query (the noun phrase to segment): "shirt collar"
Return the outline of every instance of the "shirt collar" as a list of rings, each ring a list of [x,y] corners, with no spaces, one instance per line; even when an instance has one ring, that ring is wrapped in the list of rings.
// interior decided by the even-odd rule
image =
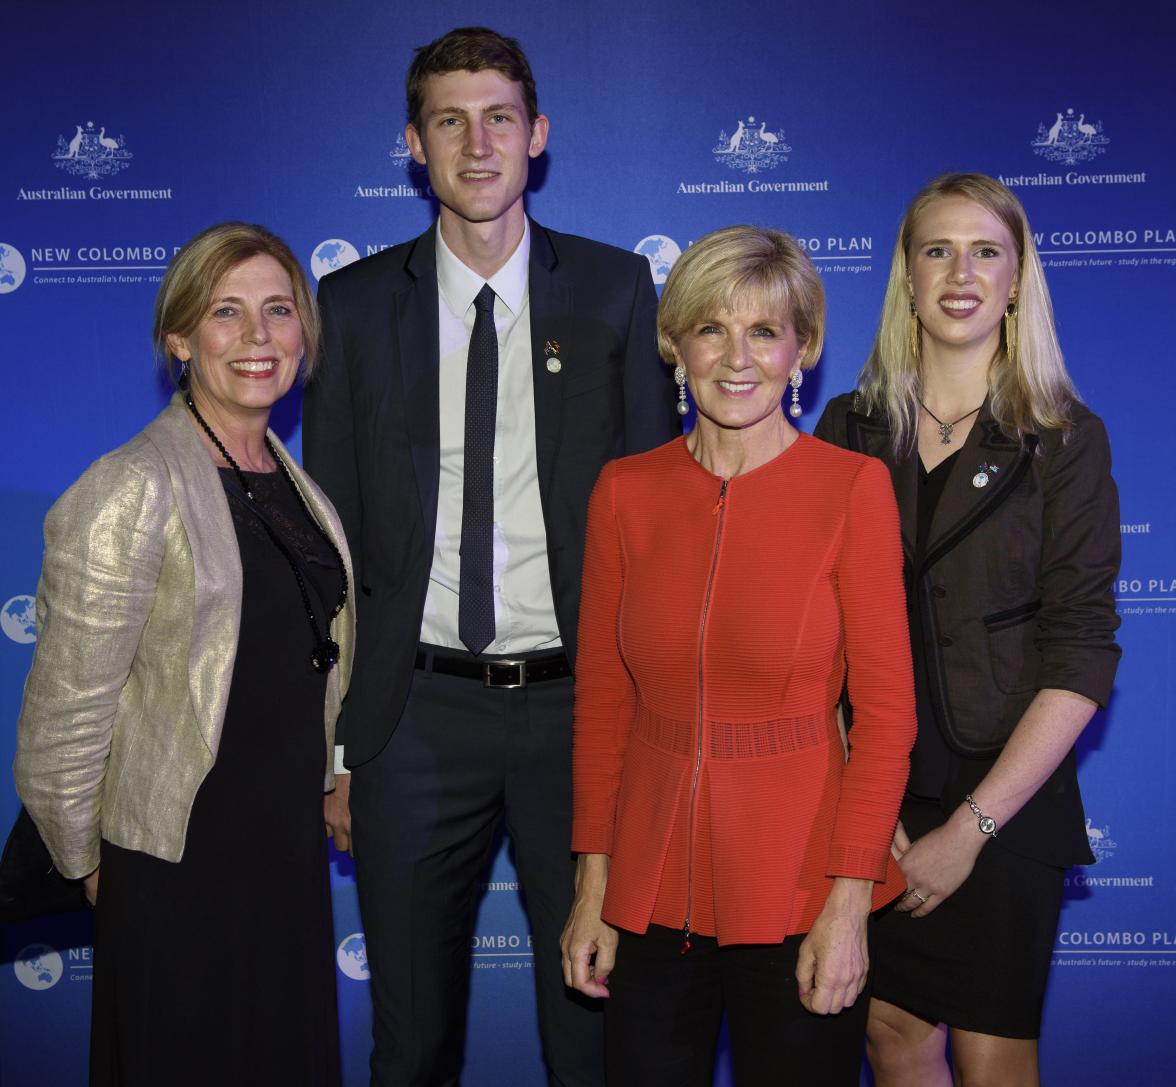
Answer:
[[[498,297],[517,319],[527,296],[530,240],[529,220],[524,219],[524,233],[514,252],[503,266],[487,280],[464,264],[445,243],[439,225],[436,231],[436,261],[439,292],[446,305],[457,318],[464,318],[484,284],[488,282]]]

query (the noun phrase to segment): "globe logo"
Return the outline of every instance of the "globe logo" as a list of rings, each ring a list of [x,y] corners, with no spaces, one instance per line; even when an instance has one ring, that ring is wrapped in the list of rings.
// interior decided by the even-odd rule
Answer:
[[[337,951],[337,965],[341,972],[349,978],[355,981],[366,981],[370,980],[365,937],[363,932],[348,935],[339,945]]]
[[[311,260],[311,268],[317,282],[324,275],[337,270],[359,259],[359,254],[355,247],[345,240],[335,238],[323,241],[315,248]]]
[[[50,946],[42,944],[31,944],[19,951],[13,964],[15,974],[19,982],[27,988],[33,990],[44,990],[53,987],[61,978],[63,971],[63,962],[59,953]]]
[[[22,644],[29,644],[36,641],[35,603],[33,597],[26,595],[18,595],[9,599],[0,610],[0,628],[12,641]]]
[[[0,294],[10,293],[19,288],[25,279],[27,268],[22,254],[14,247],[6,243],[0,242]]]
[[[648,259],[654,283],[660,285],[665,283],[670,271],[681,255],[681,249],[671,238],[661,235],[651,235],[642,239],[634,248],[634,252]]]

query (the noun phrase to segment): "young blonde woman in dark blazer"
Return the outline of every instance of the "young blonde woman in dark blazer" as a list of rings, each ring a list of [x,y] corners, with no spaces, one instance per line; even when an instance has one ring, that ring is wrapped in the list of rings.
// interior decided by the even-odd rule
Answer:
[[[982,174],[949,174],[929,183],[908,208],[895,248],[881,323],[856,391],[830,402],[815,432],[820,438],[879,457],[890,467],[902,525],[918,709],[918,738],[894,849],[907,881],[907,894],[878,924],[868,1052],[879,1087],[951,1085],[945,1046],[963,1082],[1011,1087],[1038,1083],[1037,1036],[1066,866],[1091,862],[1075,770],[1074,743],[1099,706],[1109,699],[1119,655],[1112,585],[1119,563],[1118,504],[1104,425],[1079,400],[1063,364],[1043,272],[1023,208],[1007,187]]]

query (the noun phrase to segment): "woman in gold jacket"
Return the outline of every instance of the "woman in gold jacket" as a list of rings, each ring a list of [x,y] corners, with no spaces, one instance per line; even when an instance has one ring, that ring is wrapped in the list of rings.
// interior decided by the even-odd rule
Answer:
[[[328,878],[321,793],[332,786],[330,750],[354,648],[350,558],[335,510],[267,428],[270,409],[313,364],[318,340],[317,312],[305,276],[285,243],[264,228],[228,222],[202,232],[178,253],[164,278],[156,304],[155,339],[179,387],[169,406],[134,439],[98,460],[51,509],[45,524],[45,556],[37,598],[38,642],[18,727],[16,786],[62,874],[83,879],[97,912],[90,1082],[128,1084],[232,1082],[337,1083],[338,1053]],[[236,977],[256,948],[262,920],[266,947],[282,948],[242,987]]]

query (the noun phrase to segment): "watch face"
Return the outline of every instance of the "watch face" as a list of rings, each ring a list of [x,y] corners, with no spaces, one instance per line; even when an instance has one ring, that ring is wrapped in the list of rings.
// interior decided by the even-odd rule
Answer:
[[[984,833],[989,835],[994,834],[996,827],[995,819],[987,816],[982,816],[979,821],[979,829]]]

